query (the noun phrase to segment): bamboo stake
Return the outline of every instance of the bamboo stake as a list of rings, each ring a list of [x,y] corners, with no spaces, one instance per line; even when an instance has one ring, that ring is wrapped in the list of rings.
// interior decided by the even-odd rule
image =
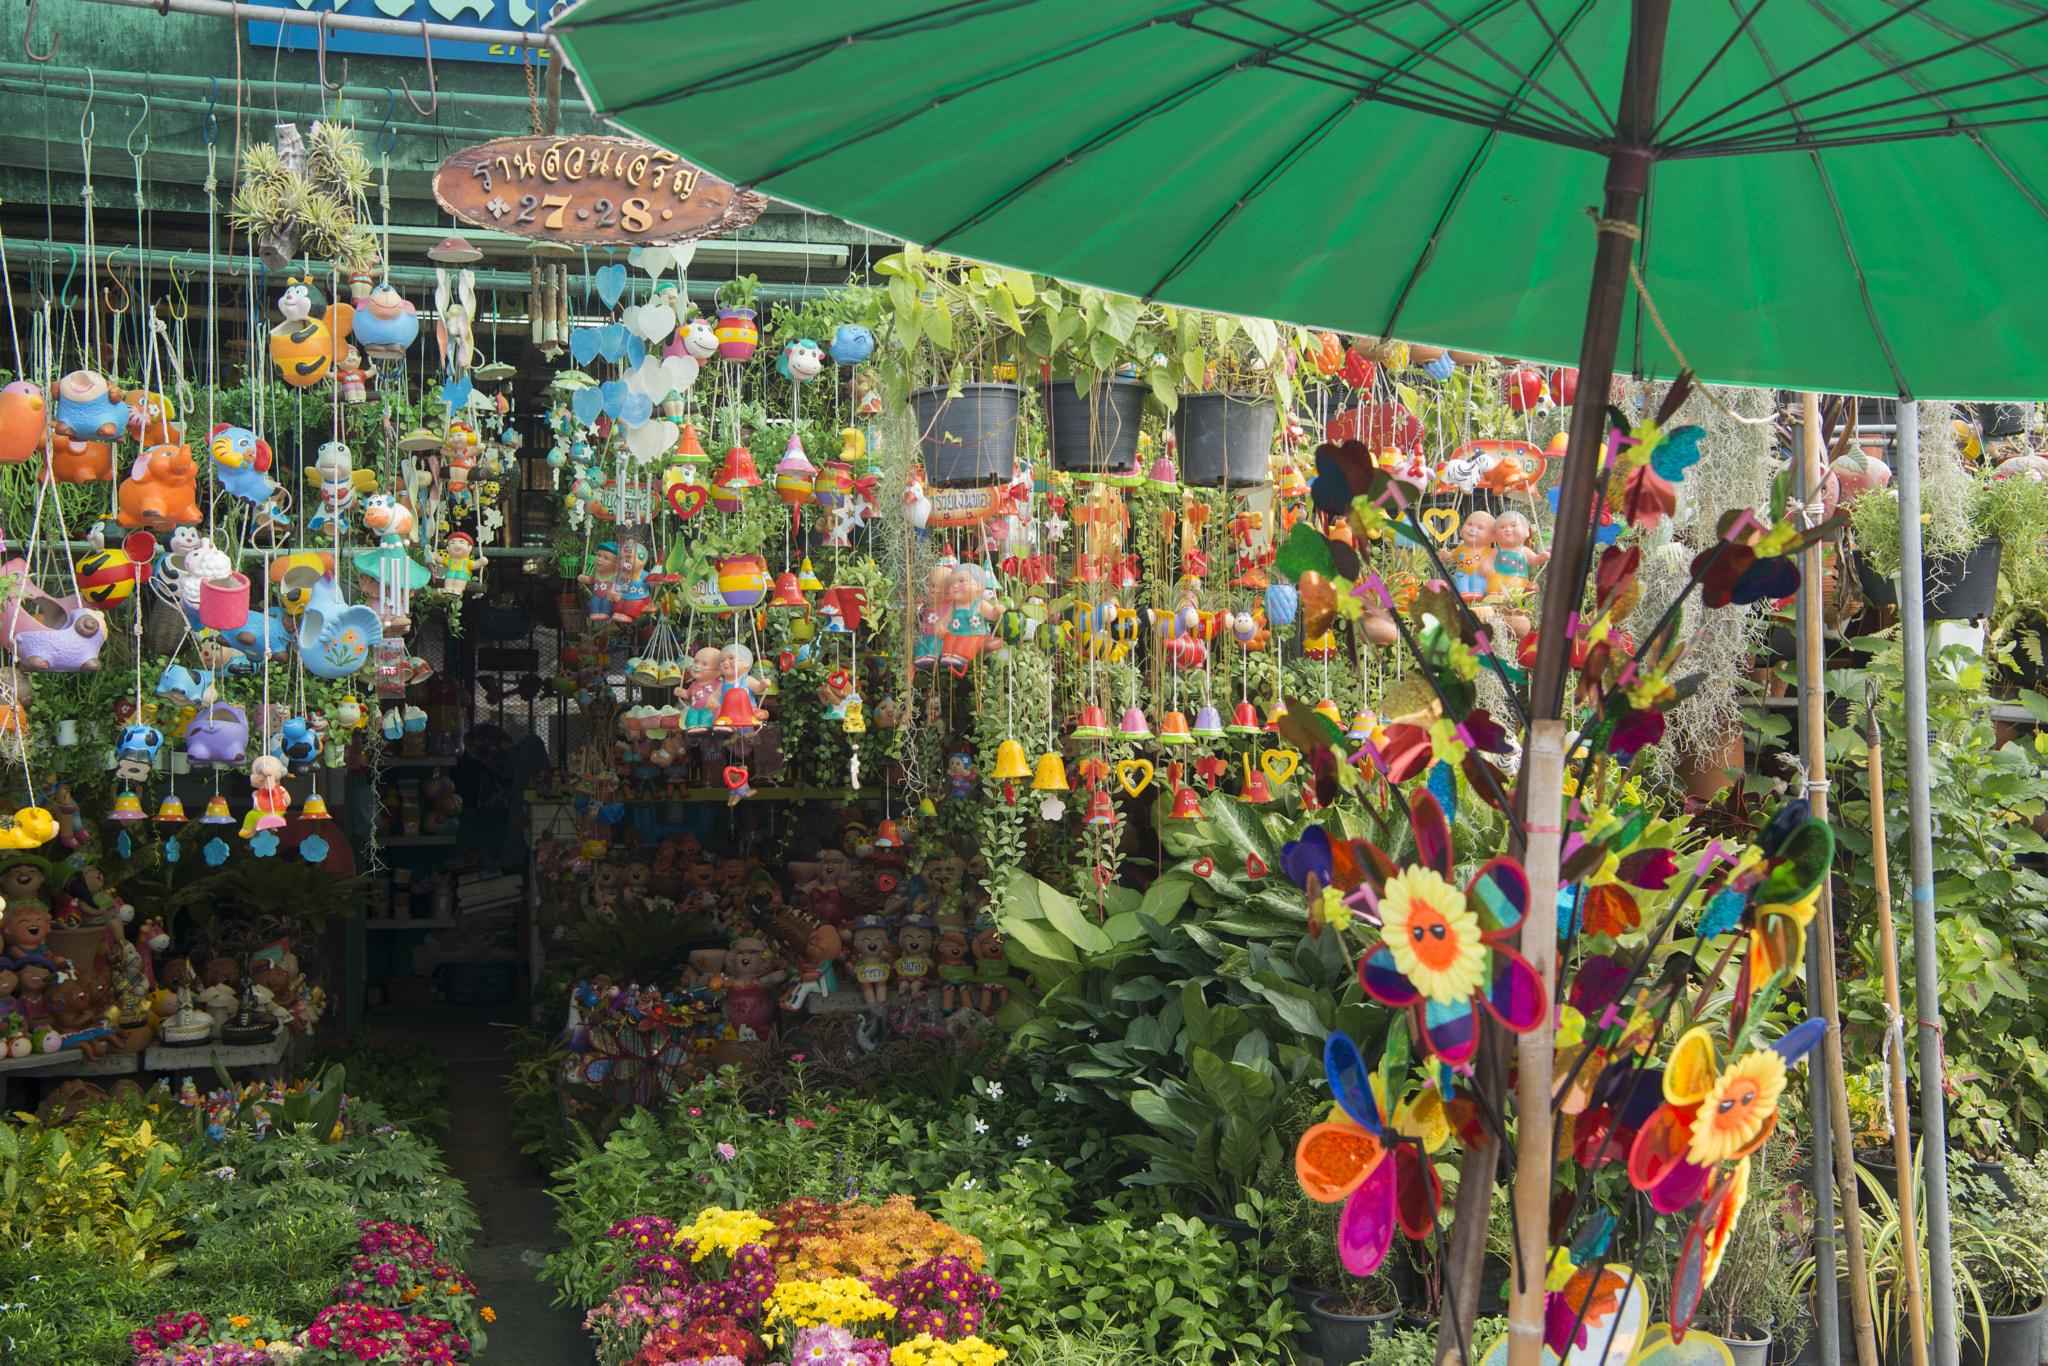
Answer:
[[[1835,1171],[1835,1202],[1843,1228],[1854,1338],[1859,1366],[1879,1366],[1857,1193],[1859,1188],[1852,1152],[1840,1027],[1833,924],[1831,872],[1823,873],[1816,915],[1807,933],[1812,936],[1818,970],[1813,986],[1826,1031],[1823,1047],[1823,1085],[1828,1101]],[[1813,818],[1828,819],[1828,781],[1825,776],[1826,695],[1822,681],[1825,662],[1821,595],[1823,548],[1818,540],[1803,552],[1801,593],[1805,691],[1802,701],[1802,747]],[[1818,503],[1822,486],[1822,435],[1817,394],[1802,393],[1803,454],[1801,483],[1808,502]]]
[[[1510,1290],[1508,1366],[1541,1366],[1544,1336],[1551,1189],[1552,1091],[1554,1080],[1554,1008],[1546,1010],[1538,1026],[1518,1038],[1519,1059],[1515,1185],[1517,1249]],[[1524,782],[1531,784],[1527,808],[1529,839],[1525,863],[1530,889],[1528,908],[1522,927],[1522,953],[1543,980],[1547,1001],[1555,1000],[1557,971],[1557,884],[1559,867],[1565,727],[1561,720],[1539,720],[1532,722]]]
[[[1877,926],[1887,1012],[1886,1037],[1892,1060],[1889,1075],[1895,1168],[1899,1174],[1896,1193],[1901,1231],[1909,1231],[1916,1254],[1902,1258],[1908,1337],[1912,1350],[1912,1366],[1928,1366],[1924,1294],[1919,1257],[1911,1144],[1908,1122],[1909,1105],[1896,934],[1892,913],[1880,736],[1875,709],[1875,683],[1867,687],[1865,702],[1868,780]]]

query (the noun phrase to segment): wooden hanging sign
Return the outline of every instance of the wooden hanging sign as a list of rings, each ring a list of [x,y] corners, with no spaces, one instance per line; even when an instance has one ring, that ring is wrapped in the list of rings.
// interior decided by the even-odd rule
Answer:
[[[544,242],[581,247],[664,245],[715,235],[752,224],[767,205],[766,195],[740,189],[651,144],[612,136],[503,138],[460,150],[442,163],[432,183],[439,206],[468,223]]]

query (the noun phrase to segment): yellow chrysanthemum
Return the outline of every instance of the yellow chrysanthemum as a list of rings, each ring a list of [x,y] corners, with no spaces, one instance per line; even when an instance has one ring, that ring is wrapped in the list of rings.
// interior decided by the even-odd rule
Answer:
[[[1467,907],[1464,896],[1432,869],[1414,866],[1388,880],[1380,904],[1384,940],[1401,974],[1426,998],[1447,1004],[1465,1000],[1486,981],[1487,955],[1478,918]]]
[[[1707,1092],[1695,1117],[1687,1157],[1690,1162],[1702,1166],[1730,1159],[1748,1152],[1775,1116],[1779,1099],[1785,1089],[1787,1074],[1784,1062],[1775,1051],[1762,1050],[1748,1054],[1730,1066]]]
[[[742,1246],[759,1242],[774,1226],[771,1221],[749,1211],[729,1210],[712,1206],[701,1211],[694,1223],[676,1233],[674,1241],[679,1244],[686,1239],[695,1243],[692,1261],[700,1261],[713,1252],[734,1253]]]

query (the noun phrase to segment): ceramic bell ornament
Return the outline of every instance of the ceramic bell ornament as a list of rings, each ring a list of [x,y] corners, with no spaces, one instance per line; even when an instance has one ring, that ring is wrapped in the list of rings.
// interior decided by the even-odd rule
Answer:
[[[113,808],[108,815],[108,819],[119,821],[139,821],[147,819],[136,793],[131,790],[124,790],[117,797]]]
[[[1191,787],[1181,787],[1176,792],[1169,819],[1184,820],[1200,819],[1203,814],[1196,791]]]
[[[1036,764],[1031,786],[1034,791],[1070,791],[1065,771],[1063,759],[1057,754],[1049,751],[1040,757]]]
[[[1113,825],[1116,819],[1114,807],[1107,792],[1099,789],[1090,792],[1087,815],[1084,819],[1085,826],[1100,827]]]
[[[1221,737],[1226,732],[1219,713],[1214,706],[1205,704],[1199,709],[1191,731],[1193,735],[1209,738]]]
[[[212,825],[233,824],[234,820],[225,795],[215,794],[209,800],[203,814],[199,819],[199,823]]]
[[[162,798],[154,818],[158,823],[181,824],[185,822],[187,817],[181,800],[174,792]]]
[[[1239,800],[1246,803],[1261,804],[1271,802],[1272,796],[1266,774],[1263,769],[1254,765],[1248,753],[1243,759],[1246,775]]]
[[[1193,740],[1187,719],[1183,713],[1172,709],[1164,714],[1155,739],[1159,745],[1174,747],[1192,744]]]

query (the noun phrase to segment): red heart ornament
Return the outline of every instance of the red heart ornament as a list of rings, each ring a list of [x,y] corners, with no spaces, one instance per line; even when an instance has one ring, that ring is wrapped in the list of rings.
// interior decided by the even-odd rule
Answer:
[[[1268,871],[1267,865],[1255,854],[1247,854],[1247,875],[1254,879],[1262,878]]]
[[[1105,867],[1098,866],[1095,871],[1095,875],[1098,886],[1106,886],[1110,884],[1112,877],[1110,870]]]
[[[705,504],[709,491],[706,486],[689,483],[679,483],[667,487],[666,496],[672,509],[681,520],[688,520],[699,512]]]
[[[749,770],[742,766],[727,766],[723,772],[724,779],[729,789],[736,790],[746,784],[750,776]]]
[[[886,893],[894,890],[898,884],[897,878],[893,874],[884,873],[877,875],[876,884],[878,889]]]
[[[1212,857],[1204,856],[1196,861],[1192,868],[1196,876],[1206,878],[1214,872],[1214,863]]]

